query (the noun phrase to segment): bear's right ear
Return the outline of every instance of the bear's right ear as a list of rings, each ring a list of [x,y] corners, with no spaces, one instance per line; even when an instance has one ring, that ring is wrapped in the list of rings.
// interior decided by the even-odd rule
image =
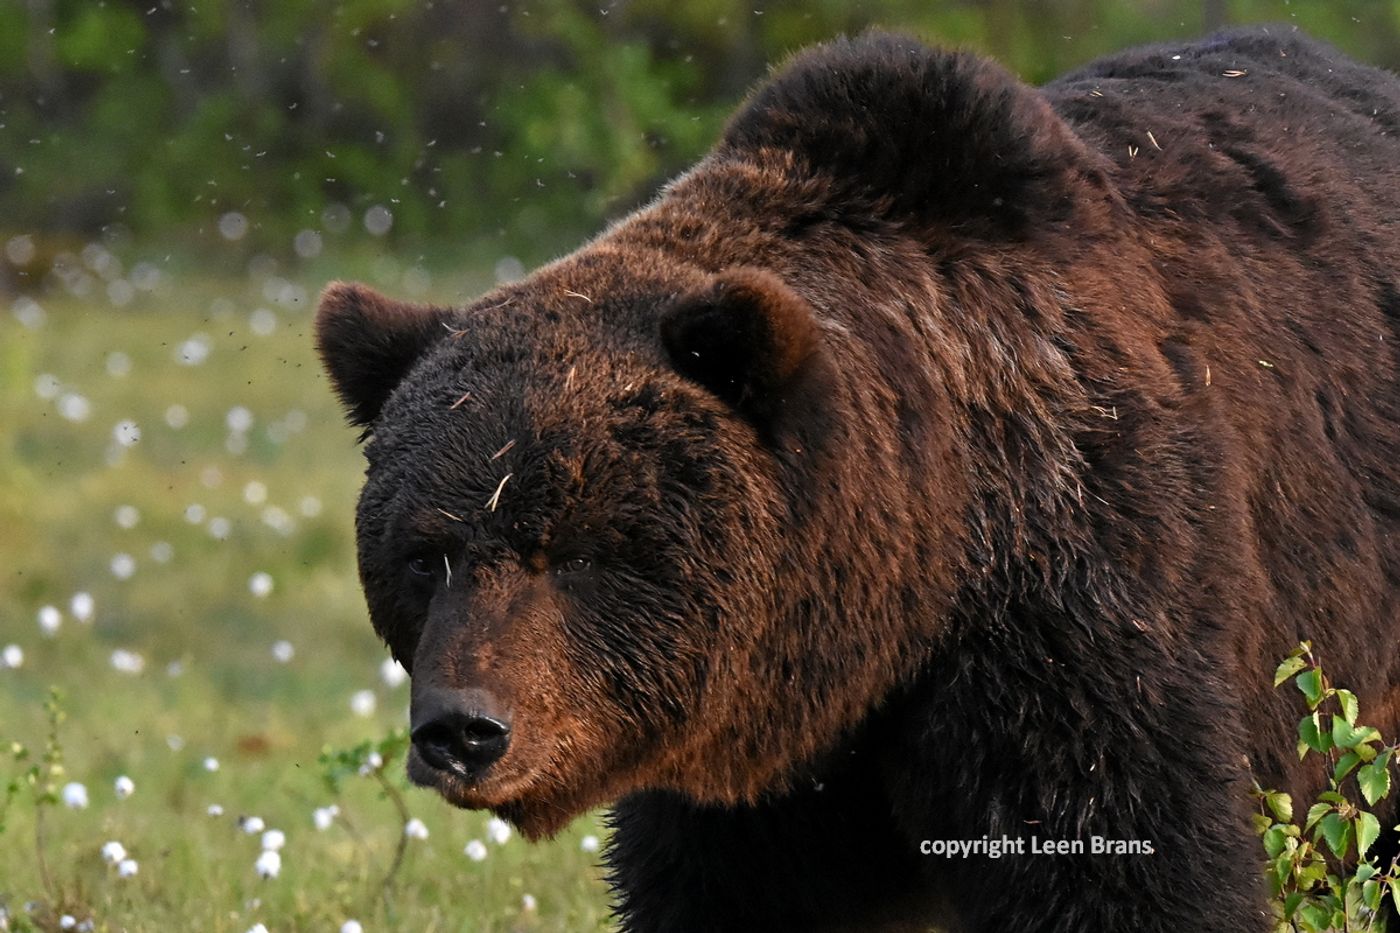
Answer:
[[[680,296],[660,319],[660,333],[663,345],[677,371],[709,389],[720,398],[757,421],[766,421],[779,410],[799,376],[820,353],[820,330],[810,304],[773,273],[757,268],[740,267],[720,272],[702,286]]]
[[[424,352],[448,333],[445,324],[453,310],[395,301],[359,283],[333,282],[322,293],[316,315],[316,341],[319,355],[352,424],[365,428],[376,419],[385,401]]]

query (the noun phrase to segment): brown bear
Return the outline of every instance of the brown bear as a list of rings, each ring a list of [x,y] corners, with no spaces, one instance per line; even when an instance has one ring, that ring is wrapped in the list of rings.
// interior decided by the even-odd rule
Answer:
[[[1394,734],[1400,694],[1400,82],[1281,27],[1125,52],[1035,90],[988,61],[880,33],[807,50],[753,93],[700,164],[578,251],[465,307],[412,307],[353,284],[332,284],[321,299],[316,337],[332,383],[367,439],[368,474],[358,509],[359,566],[374,626],[413,676],[411,777],[460,807],[492,809],[532,838],[547,836],[590,807],[615,801],[608,863],[621,927],[635,931],[957,929],[977,931],[1247,931],[1268,926],[1259,847],[1248,824],[1250,779],[1300,793],[1316,790],[1317,768],[1295,759],[1296,695],[1271,688],[1273,666],[1300,638],[1313,638],[1336,679],[1359,688],[1367,719]]]

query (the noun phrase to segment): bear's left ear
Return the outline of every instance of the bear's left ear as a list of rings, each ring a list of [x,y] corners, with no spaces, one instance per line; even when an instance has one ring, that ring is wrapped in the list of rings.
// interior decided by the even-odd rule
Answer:
[[[322,292],[316,316],[316,341],[319,355],[352,424],[365,428],[377,418],[385,401],[427,349],[449,333],[444,325],[453,314],[453,310],[395,301],[359,283],[333,282]]]
[[[761,269],[740,267],[720,272],[705,284],[679,297],[660,319],[661,340],[676,370],[704,386],[728,403],[761,422],[776,412],[799,376],[821,352],[819,328],[810,304],[773,273]]]

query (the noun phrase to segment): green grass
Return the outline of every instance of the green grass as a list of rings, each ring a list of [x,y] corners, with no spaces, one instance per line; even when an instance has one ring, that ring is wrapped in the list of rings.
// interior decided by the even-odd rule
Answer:
[[[409,811],[428,825],[430,838],[411,841],[390,898],[379,897],[402,827],[393,807],[370,778],[351,777],[336,797],[322,779],[321,751],[382,737],[405,722],[408,686],[388,687],[378,675],[385,654],[369,627],[354,571],[352,511],[362,460],[318,369],[309,338],[310,308],[273,305],[254,277],[222,280],[167,269],[162,287],[119,310],[102,298],[41,295],[45,323],[29,328],[8,312],[0,315],[0,644],[20,646],[25,658],[18,668],[0,667],[0,784],[23,771],[4,748],[14,740],[41,754],[47,727],[42,703],[51,685],[61,689],[68,716],[60,734],[67,779],[87,785],[88,809],[47,808],[43,845],[56,890],[45,890],[35,853],[35,808],[24,788],[9,807],[0,841],[0,899],[12,928],[48,927],[58,911],[93,920],[95,929],[245,931],[260,921],[271,930],[334,930],[353,916],[368,930],[587,930],[604,926],[608,910],[595,854],[581,850],[580,838],[601,832],[596,817],[582,818],[552,843],[531,846],[515,836],[475,863],[462,853],[469,839],[486,839],[487,814],[455,811],[425,790],[404,789]],[[253,814],[286,833],[282,873],[271,881],[256,876],[260,840],[237,829],[240,814]],[[356,266],[327,262],[298,272],[292,279],[311,296],[331,276],[391,279],[396,271],[381,260]],[[90,402],[90,417],[73,423],[35,389],[45,373]],[[123,880],[99,855],[107,840],[118,840],[139,863],[139,875]],[[242,453],[227,450],[227,414],[239,405],[254,416]],[[468,277],[435,283],[430,298],[458,302],[485,283]],[[178,365],[175,350],[194,334],[205,334],[210,352],[202,366]],[[140,441],[114,456],[113,427],[128,418],[141,428]],[[139,675],[114,670],[109,659],[116,649],[136,651],[146,662]],[[91,623],[74,620],[69,603],[76,592],[90,593],[97,608]],[[338,802],[344,817],[325,832],[313,827],[312,811]],[[275,310],[276,330],[266,337],[253,332],[250,315],[256,307]],[[36,616],[48,604],[65,615],[55,636],[42,635]],[[370,718],[351,713],[350,696],[368,688],[379,702]],[[122,581],[110,569],[114,554],[134,557],[136,573]],[[254,596],[248,582],[259,571],[272,575],[271,594]],[[135,780],[135,794],[118,801],[112,781],[123,773]],[[263,521],[267,507],[281,509],[293,527],[280,531]],[[188,425],[172,429],[164,415],[176,403],[188,411]],[[114,514],[121,505],[138,509],[139,523],[123,529]],[[289,663],[275,661],[271,646],[285,638],[296,650]],[[130,358],[129,374],[108,374],[113,352]],[[208,529],[213,517],[228,519],[228,536],[220,541]],[[222,763],[215,773],[202,767],[207,755]],[[169,562],[154,559],[165,542]],[[388,772],[401,784],[399,761]]]

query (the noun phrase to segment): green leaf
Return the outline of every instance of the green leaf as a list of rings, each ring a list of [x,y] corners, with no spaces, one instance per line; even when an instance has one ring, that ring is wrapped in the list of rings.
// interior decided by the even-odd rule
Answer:
[[[1361,768],[1357,773],[1357,781],[1363,796],[1369,805],[1373,805],[1388,796],[1390,789],[1390,776],[1388,766],[1387,756],[1383,756],[1376,761]]]
[[[1331,850],[1339,858],[1344,859],[1349,849],[1352,836],[1352,824],[1335,812],[1324,817],[1320,822],[1319,826],[1324,839]]]
[[[1331,918],[1332,912],[1329,907],[1319,904],[1310,904],[1299,911],[1298,918],[1304,924],[1304,928],[1311,933],[1324,933],[1331,928]]]
[[[1301,892],[1293,892],[1286,897],[1284,901],[1284,919],[1291,920],[1294,916],[1298,907],[1306,895]]]
[[[1288,794],[1280,792],[1274,792],[1266,795],[1266,802],[1280,822],[1285,823],[1291,822],[1293,815],[1293,810],[1291,798]]]
[[[1275,825],[1263,834],[1263,844],[1267,855],[1271,858],[1277,858],[1282,854],[1285,848],[1286,838],[1280,826]]]
[[[1274,677],[1274,686],[1278,687],[1289,678],[1306,667],[1307,663],[1302,657],[1295,655],[1284,660],[1277,668]]]
[[[1358,857],[1364,858],[1367,852],[1379,837],[1381,828],[1379,821],[1374,815],[1368,812],[1362,811],[1355,820],[1355,833],[1358,850]]]
[[[1342,710],[1342,716],[1348,724],[1355,725],[1359,710],[1359,706],[1355,694],[1348,690],[1338,688],[1336,695]]]
[[[1329,733],[1322,730],[1319,712],[1314,712],[1311,715],[1300,720],[1298,730],[1300,741],[1300,760],[1306,753],[1306,749],[1311,749],[1320,753],[1325,753],[1331,746],[1331,738]]]
[[[1364,904],[1370,911],[1375,912],[1379,910],[1383,889],[1378,881],[1374,880],[1366,880],[1362,885],[1362,899]]]
[[[1365,726],[1355,727],[1339,716],[1334,715],[1332,719],[1330,733],[1332,740],[1336,747],[1351,749],[1356,748],[1364,743],[1379,740],[1381,735],[1374,728]]]
[[[1269,830],[1274,824],[1273,820],[1268,816],[1261,813],[1253,813],[1251,817],[1256,834],[1261,835]]]
[[[1321,671],[1317,668],[1312,668],[1298,675],[1295,679],[1295,684],[1304,695],[1308,703],[1310,709],[1315,709],[1322,698],[1323,692]]]
[[[1400,909],[1400,876],[1389,878],[1387,882],[1390,892],[1393,905]]]
[[[1304,828],[1306,830],[1310,830],[1317,821],[1334,809],[1333,805],[1326,803],[1315,803],[1308,811]]]
[[[1361,760],[1359,755],[1354,751],[1349,751],[1339,759],[1334,769],[1334,781],[1338,784],[1359,764]]]

